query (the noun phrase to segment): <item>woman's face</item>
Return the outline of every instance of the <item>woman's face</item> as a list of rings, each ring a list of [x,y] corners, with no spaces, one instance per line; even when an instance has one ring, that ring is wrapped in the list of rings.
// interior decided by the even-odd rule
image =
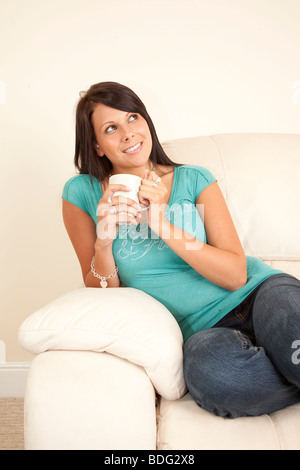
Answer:
[[[92,120],[95,134],[98,146],[96,150],[100,157],[104,155],[111,161],[114,173],[140,173],[143,178],[144,169],[149,167],[149,158],[152,148],[152,137],[147,122],[140,114],[122,111],[107,106],[102,104],[98,104],[93,113]]]

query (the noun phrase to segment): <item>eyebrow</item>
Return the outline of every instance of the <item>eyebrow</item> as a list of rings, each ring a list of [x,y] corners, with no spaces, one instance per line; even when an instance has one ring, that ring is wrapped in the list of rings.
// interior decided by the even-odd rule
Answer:
[[[108,124],[111,124],[115,122],[116,121],[110,121],[103,123],[104,124],[100,127],[102,128],[104,125]],[[126,115],[127,118],[128,114],[131,114],[131,112],[128,112]]]

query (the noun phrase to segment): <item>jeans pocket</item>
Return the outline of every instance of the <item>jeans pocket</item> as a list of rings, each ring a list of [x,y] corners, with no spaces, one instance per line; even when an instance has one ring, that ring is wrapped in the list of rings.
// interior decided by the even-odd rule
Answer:
[[[253,350],[254,353],[258,351],[259,349],[253,342],[250,338],[248,334],[243,333],[241,330],[237,330],[235,329],[234,331],[238,338],[241,343],[243,351],[244,350]]]

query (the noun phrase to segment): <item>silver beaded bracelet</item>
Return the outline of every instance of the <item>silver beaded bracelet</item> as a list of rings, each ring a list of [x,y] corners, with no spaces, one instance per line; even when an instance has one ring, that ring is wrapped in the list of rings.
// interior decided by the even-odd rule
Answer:
[[[100,279],[100,285],[102,288],[106,288],[108,284],[107,281],[107,280],[112,278],[118,273],[118,269],[116,266],[113,273],[107,277],[103,276],[100,276],[95,270],[94,265],[95,257],[93,256],[91,263],[91,270],[92,274],[97,278]]]

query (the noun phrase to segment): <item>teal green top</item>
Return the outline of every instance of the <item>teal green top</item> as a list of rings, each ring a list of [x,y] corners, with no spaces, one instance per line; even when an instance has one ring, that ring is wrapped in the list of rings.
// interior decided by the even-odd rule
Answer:
[[[125,286],[139,289],[147,293],[165,305],[174,316],[180,327],[185,341],[193,334],[201,330],[210,328],[241,302],[265,279],[282,271],[275,270],[257,258],[247,257],[247,265],[248,279],[246,285],[234,292],[220,287],[206,279],[182,259],[160,238],[153,232],[146,222],[138,225],[120,226],[118,234],[113,243],[113,253],[116,265],[118,266],[120,279]],[[179,167],[174,167],[174,175],[171,193],[166,213],[169,221],[201,241],[206,242],[206,235],[204,225],[195,204],[200,193],[209,185],[217,179],[205,168],[197,166],[184,165]],[[97,225],[97,207],[102,194],[101,183],[94,177],[92,185],[89,175],[76,175],[65,184],[62,197],[80,208],[91,216]],[[194,248],[190,242],[190,249]]]

